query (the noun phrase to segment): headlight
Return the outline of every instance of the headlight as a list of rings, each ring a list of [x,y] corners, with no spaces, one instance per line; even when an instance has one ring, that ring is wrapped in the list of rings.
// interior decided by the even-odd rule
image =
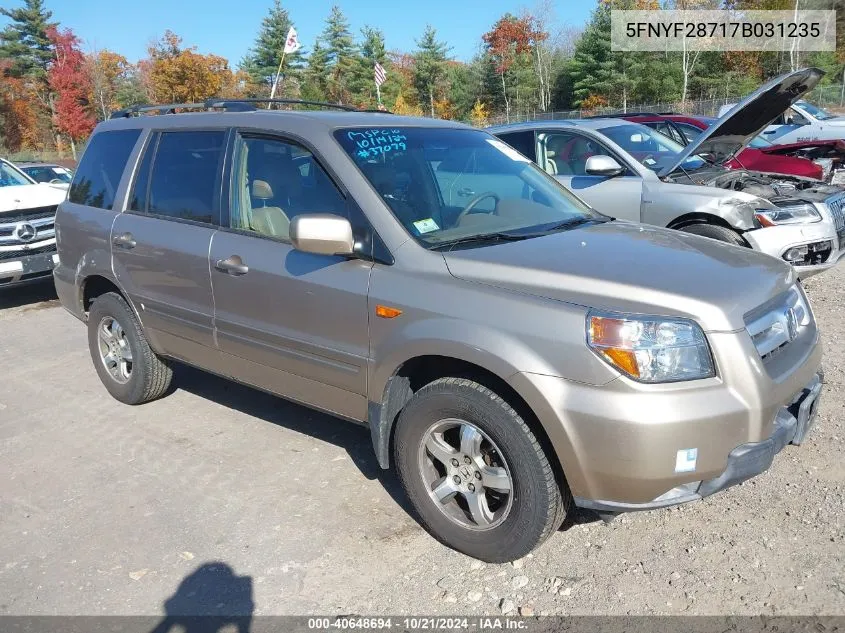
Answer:
[[[817,222],[821,220],[821,216],[812,204],[795,204],[781,206],[771,209],[757,209],[755,212],[755,218],[765,227],[788,224],[796,224]]]
[[[628,376],[638,381],[649,383],[671,382],[706,378],[715,376],[714,366],[709,346],[701,328],[695,323],[686,319],[621,314],[590,311],[586,319],[588,345],[604,360]]]

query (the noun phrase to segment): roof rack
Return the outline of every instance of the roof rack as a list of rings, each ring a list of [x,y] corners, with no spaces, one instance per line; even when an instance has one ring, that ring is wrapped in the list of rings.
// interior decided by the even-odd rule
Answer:
[[[173,114],[177,110],[204,110],[221,109],[232,112],[248,112],[257,110],[256,104],[270,104],[303,105],[334,109],[351,112],[365,112],[391,114],[388,110],[368,109],[363,110],[352,106],[316,101],[294,99],[276,98],[272,99],[252,98],[238,99],[212,98],[200,103],[185,103],[150,105],[145,106],[139,105],[116,111],[111,114],[110,118],[126,118],[148,112],[156,112],[160,114]]]
[[[118,118],[127,118],[137,114],[148,112],[157,111],[161,114],[172,114],[177,109],[195,109],[206,108],[205,104],[199,103],[176,103],[172,104],[150,105],[137,105],[113,112],[109,117],[113,119]]]

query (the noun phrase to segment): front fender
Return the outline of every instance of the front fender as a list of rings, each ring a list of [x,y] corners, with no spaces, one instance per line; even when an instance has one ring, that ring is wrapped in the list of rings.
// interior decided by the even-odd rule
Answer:
[[[425,356],[441,356],[467,362],[478,366],[506,380],[510,376],[530,366],[535,373],[555,374],[555,369],[526,345],[511,335],[479,324],[473,324],[457,319],[435,317],[410,323],[407,327],[395,330],[390,335],[373,347],[368,393],[370,400],[381,401],[388,381],[404,363],[415,358]]]
[[[755,228],[754,211],[749,203],[759,199],[750,194],[713,187],[659,181],[646,183],[648,204],[644,204],[643,219],[645,223],[666,227],[685,215],[705,215],[717,217],[736,229],[743,231]]]

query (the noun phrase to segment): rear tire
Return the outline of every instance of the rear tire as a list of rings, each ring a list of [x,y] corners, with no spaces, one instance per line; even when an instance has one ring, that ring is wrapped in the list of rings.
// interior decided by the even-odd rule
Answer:
[[[740,234],[733,230],[719,225],[701,223],[703,224],[693,224],[682,227],[678,230],[685,232],[710,238],[737,246],[748,247],[748,244]]]
[[[172,369],[167,361],[157,356],[149,346],[137,317],[121,295],[112,292],[97,296],[90,308],[88,319],[88,338],[90,354],[96,370],[103,384],[113,397],[123,403],[132,405],[141,404],[161,397],[167,390],[172,379]]]
[[[401,412],[395,434],[395,459],[401,481],[423,527],[439,541],[470,556],[492,563],[502,563],[523,557],[549,537],[562,523],[572,503],[571,495],[564,481],[559,482],[538,439],[520,415],[502,398],[487,387],[464,378],[441,378],[418,390]]]

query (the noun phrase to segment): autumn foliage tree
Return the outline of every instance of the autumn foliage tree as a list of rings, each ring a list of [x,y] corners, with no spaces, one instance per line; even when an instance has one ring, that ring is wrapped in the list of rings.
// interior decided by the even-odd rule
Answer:
[[[76,142],[85,139],[93,129],[96,123],[89,107],[88,97],[91,93],[90,75],[87,71],[86,60],[79,47],[79,40],[70,29],[60,30],[52,26],[48,31],[48,36],[54,48],[54,59],[48,70],[48,83],[54,95],[53,106],[53,122],[58,132],[70,138],[74,159],[76,159]]]
[[[6,74],[10,69],[10,63],[4,60],[0,65],[0,75],[4,75],[0,84],[0,146],[7,150],[16,151],[26,148],[31,149],[37,147],[39,140],[35,107],[36,100],[25,80]]]
[[[509,119],[510,105],[507,92],[506,75],[518,58],[523,55],[530,54],[535,43],[544,39],[547,35],[536,28],[531,17],[518,18],[510,14],[506,14],[496,22],[491,30],[482,36],[488,52],[495,65],[496,72],[500,77],[507,118]]]
[[[111,112],[120,108],[120,87],[132,70],[132,66],[123,55],[107,50],[102,50],[86,56],[86,69],[90,79],[91,93],[89,99],[96,112],[97,118],[103,120],[109,117]]]
[[[204,55],[197,52],[195,47],[183,49],[181,45],[182,39],[172,32],[168,30],[160,41],[155,44],[149,49],[150,59],[141,62],[145,77],[150,101],[158,103],[186,103],[197,102],[216,96],[225,88],[230,89],[235,83],[235,79],[226,59],[212,54]]]

